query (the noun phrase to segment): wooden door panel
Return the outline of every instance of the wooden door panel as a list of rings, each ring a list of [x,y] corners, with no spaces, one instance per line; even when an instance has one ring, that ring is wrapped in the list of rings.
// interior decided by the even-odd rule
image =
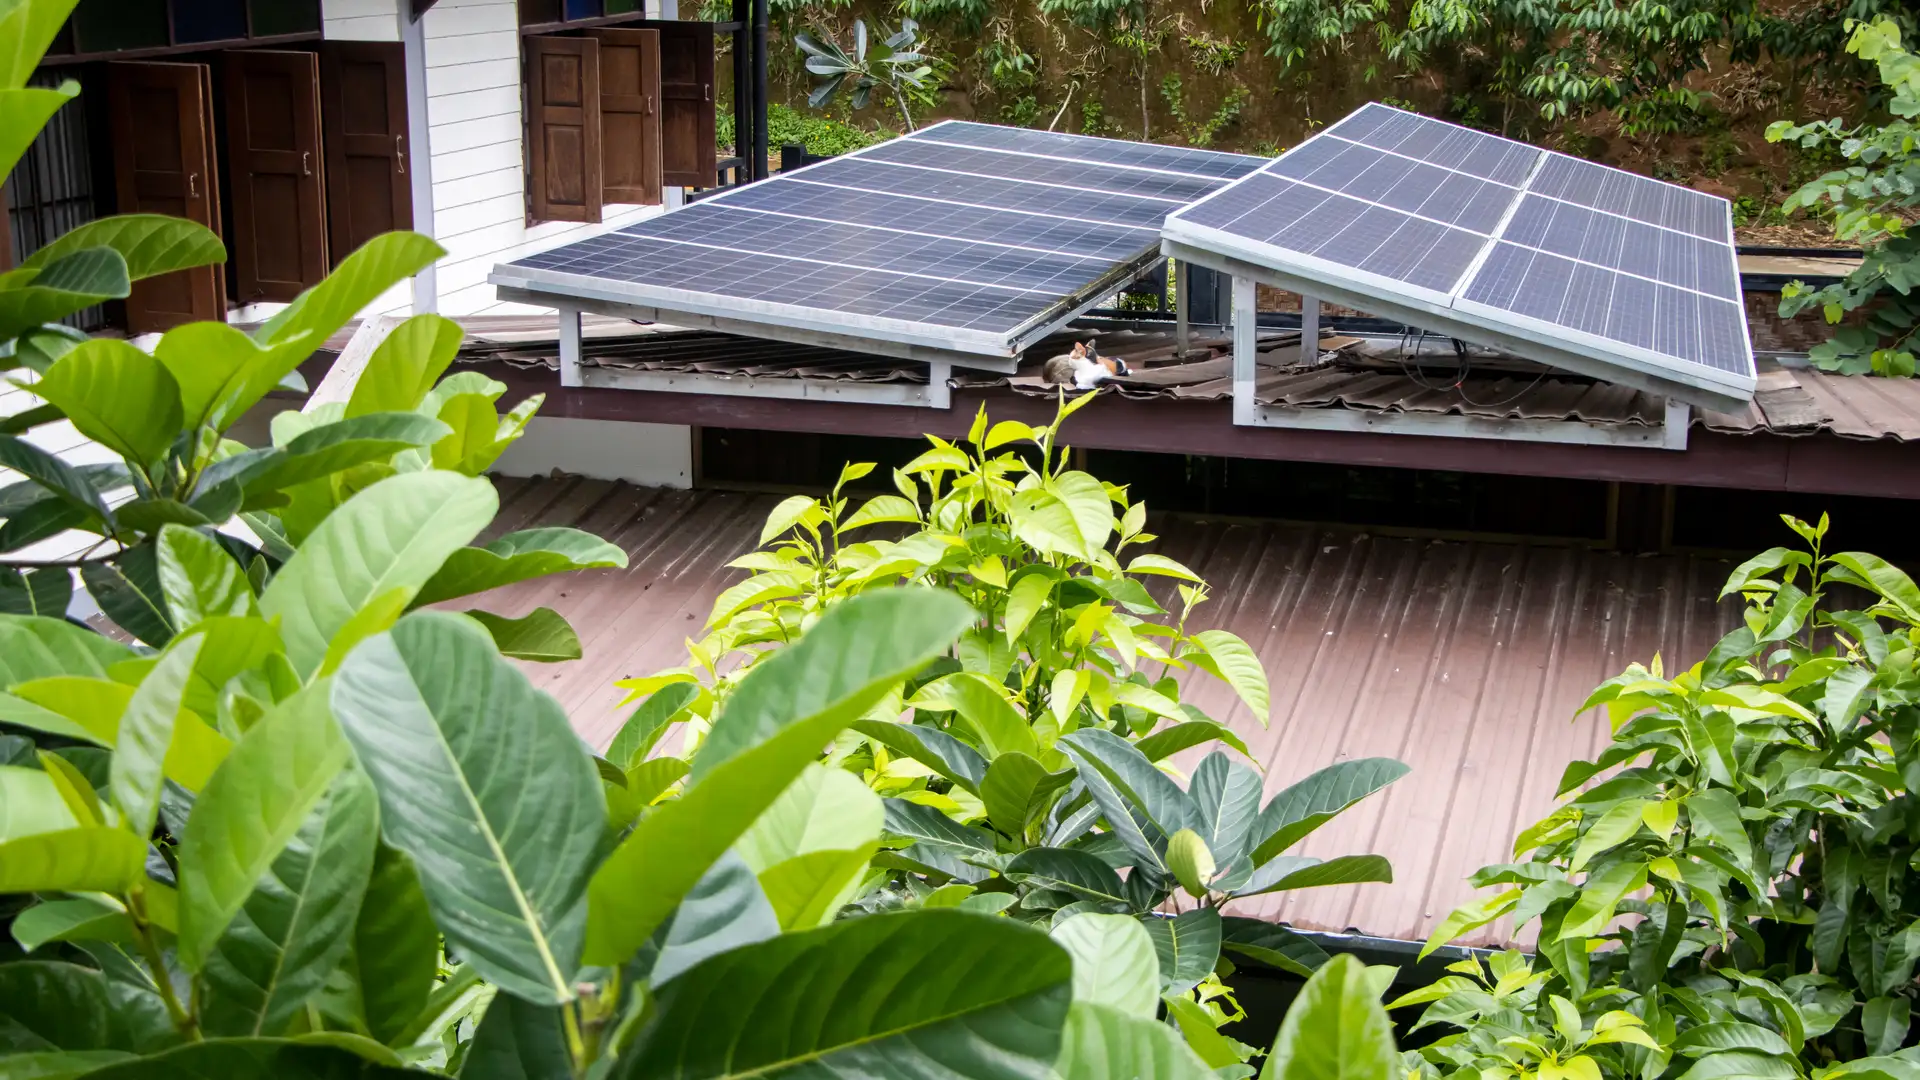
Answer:
[[[647,24],[660,32],[663,179],[667,186],[714,187],[718,182],[715,120],[714,41],[711,23],[658,21]]]
[[[226,136],[234,229],[233,254],[239,302],[293,301],[301,291],[323,279],[328,269],[320,127],[319,62],[315,53],[247,50],[224,53],[227,110]]]
[[[657,30],[600,29],[593,33],[599,42],[604,196],[606,202],[655,205],[662,201],[660,34]]]
[[[334,266],[376,235],[412,228],[412,196],[406,169],[409,138],[403,45],[384,42],[327,42],[321,54],[322,117],[327,157],[326,193],[330,252]]]
[[[537,36],[526,38],[529,99],[530,175],[533,219],[599,223],[604,200],[601,137],[601,95],[598,40],[591,37],[565,38]]]
[[[186,218],[219,231],[219,214],[215,203],[206,65],[158,63],[113,63],[108,65],[108,99],[113,140],[112,157],[119,213],[159,213]],[[126,304],[131,333],[162,331],[185,322],[224,318],[218,266],[176,272],[135,283]]]

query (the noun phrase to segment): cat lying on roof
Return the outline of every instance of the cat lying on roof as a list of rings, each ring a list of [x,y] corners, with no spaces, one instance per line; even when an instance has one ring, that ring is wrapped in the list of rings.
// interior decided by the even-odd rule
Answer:
[[[1116,357],[1103,357],[1099,355],[1093,341],[1075,343],[1071,351],[1048,359],[1043,366],[1043,375],[1046,383],[1073,387],[1079,390],[1087,390],[1110,378],[1127,376],[1132,373],[1123,360]]]

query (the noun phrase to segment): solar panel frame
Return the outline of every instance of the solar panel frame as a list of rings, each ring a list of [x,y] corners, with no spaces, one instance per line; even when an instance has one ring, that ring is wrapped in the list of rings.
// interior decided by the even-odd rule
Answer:
[[[1313,230],[1286,216],[1300,214],[1298,202],[1260,229],[1232,226],[1259,218],[1264,205],[1243,192],[1272,189],[1265,177],[1301,172],[1301,165],[1359,159],[1352,146],[1381,150],[1434,167],[1438,151],[1412,141],[1411,129],[1424,123],[1467,133],[1469,149],[1483,139],[1520,148],[1520,144],[1377,105],[1366,105],[1262,169],[1170,215],[1162,229],[1163,253],[1437,331],[1513,349],[1565,369],[1722,409],[1742,407],[1757,385],[1738,277],[1729,203],[1700,193],[1668,194],[1669,185],[1535,148],[1527,174],[1516,179],[1513,153],[1490,149],[1469,161],[1489,162],[1484,179],[1513,192],[1496,227],[1464,230],[1483,238],[1472,263],[1445,287],[1367,269],[1370,253],[1344,252],[1339,260],[1322,256],[1334,246],[1323,241],[1304,250],[1289,245]],[[1654,252],[1634,251],[1634,269],[1606,266],[1546,249],[1569,243],[1565,235],[1548,235],[1552,222],[1522,220],[1516,236],[1533,244],[1509,243],[1508,234],[1529,198],[1567,209],[1621,222],[1619,236],[1653,234]],[[1556,310],[1560,323],[1515,309],[1512,295],[1503,303],[1467,298],[1490,262],[1510,247],[1566,261],[1567,282]],[[1608,299],[1623,289],[1649,297],[1645,311],[1624,303],[1602,310],[1595,299],[1597,275],[1610,275]],[[1693,277],[1682,282],[1680,269],[1664,263],[1666,250],[1682,251],[1684,241],[1697,241]],[[1669,302],[1675,311],[1693,304],[1693,321],[1684,328],[1664,322],[1660,289],[1680,290]],[[1555,167],[1553,193],[1533,192],[1532,183],[1549,164],[1563,159],[1575,164]],[[1538,287],[1552,288],[1562,267],[1542,263]],[[1691,332],[1691,356],[1661,351]],[[1711,362],[1728,356],[1745,361],[1737,371]],[[1629,212],[1637,206],[1658,220],[1638,223]],[[1704,199],[1718,204],[1720,219],[1709,222]],[[1644,317],[1645,333],[1621,320]],[[1380,201],[1372,212],[1400,212]],[[1716,251],[1712,263],[1703,261],[1708,245]],[[1365,177],[1350,168],[1340,179]]]
[[[825,335],[840,345],[898,356],[938,358],[1004,370],[1024,348],[1140,275],[1158,258],[1160,221],[1196,193],[1211,191],[1265,164],[1260,158],[1048,133],[1004,134],[995,126],[951,121],[722,193],[628,227],[497,266],[490,278],[505,299],[709,326],[747,335],[802,340],[795,335]],[[805,206],[839,206],[861,196],[913,215],[900,221],[832,220],[794,211]],[[1058,144],[1085,150],[1088,159],[1065,162],[1042,151]],[[672,273],[656,272],[648,263],[669,263]]]

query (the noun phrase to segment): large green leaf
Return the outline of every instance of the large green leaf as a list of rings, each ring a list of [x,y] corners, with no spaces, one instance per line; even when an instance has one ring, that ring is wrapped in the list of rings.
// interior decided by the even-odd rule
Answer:
[[[153,829],[164,779],[164,764],[171,748],[187,684],[204,639],[194,636],[169,649],[139,684],[120,720],[111,767],[111,794],[127,825],[137,836],[147,836]]]
[[[573,1060],[566,1041],[560,1009],[556,1006],[530,1004],[508,994],[497,994],[489,1004],[468,1048],[460,1073],[461,1080],[555,1080],[573,1075]]]
[[[0,278],[0,340],[11,339],[22,332],[45,323],[50,323],[110,299],[124,299],[131,290],[124,259],[110,248],[96,247],[75,251],[37,270],[17,270]],[[22,96],[53,93],[39,90],[0,91],[0,115]],[[0,126],[0,155],[4,155],[13,142],[8,126]]]
[[[0,689],[37,679],[66,675],[107,678],[110,666],[135,656],[131,649],[98,633],[56,617],[0,616]]]
[[[69,466],[59,458],[16,436],[0,434],[0,466],[13,469],[83,513],[97,520],[109,523],[114,519],[103,498],[85,471]]]
[[[80,93],[80,83],[69,78],[56,89],[22,88],[23,79],[38,63],[39,53],[26,53],[26,40],[16,45],[10,35],[0,35],[0,51],[10,52],[11,69],[7,80],[0,87],[0,115],[7,119],[0,127],[0,175],[9,175],[27,148],[59,109]],[[21,327],[7,328],[5,316],[0,316],[0,338],[13,337]],[[41,6],[16,4],[9,16],[18,14],[20,8]],[[23,323],[28,326],[50,320],[32,319]],[[34,12],[25,16],[38,20],[44,13]],[[10,23],[0,29],[12,29]]]
[[[642,960],[648,960],[648,980],[653,987],[658,988],[711,956],[775,937],[782,931],[779,916],[762,890],[752,868],[736,853],[727,851],[713,865],[676,908],[642,953]]]
[[[311,333],[314,346],[334,333],[389,288],[414,275],[447,253],[431,239],[417,233],[397,232],[377,236],[346,257],[324,281],[303,293],[291,304],[255,331],[255,339],[268,344],[283,342]]]
[[[1071,960],[1042,933],[1005,919],[945,908],[849,919],[812,931],[790,934],[714,956],[661,988],[655,1013],[613,1071],[620,1080],[717,1080],[724,1077],[791,1078],[818,1076],[939,1076],[958,1080],[1042,1080],[1059,1052],[1072,981]]]
[[[323,661],[330,641],[370,600],[396,589],[416,589],[430,579],[448,555],[464,546],[490,521],[499,504],[490,482],[437,471],[398,475],[379,482],[354,496],[328,516],[276,575],[259,600],[263,616],[280,619],[289,659],[303,676],[310,673]]]
[[[40,0],[36,2],[14,3],[0,15],[0,89],[16,89],[24,87],[75,5],[75,0]]]
[[[1139,921],[1126,915],[1086,913],[1069,917],[1051,929],[1051,937],[1073,957],[1074,1001],[1108,1007],[1123,1014],[1151,1021],[1158,1013],[1162,982],[1153,941]]]
[[[202,972],[208,991],[201,1018],[208,1033],[222,1035],[271,1035],[283,1032],[291,1018],[321,986],[349,948],[372,866],[378,830],[375,796],[363,773],[344,770],[262,877],[207,957]]]
[[[579,903],[598,849],[608,810],[596,770],[557,702],[536,690],[471,621],[443,612],[417,612],[355,648],[334,677],[333,711],[380,796],[384,837],[414,859],[427,901],[449,942],[491,982],[530,1001],[556,1003],[571,1000],[579,952]]]
[[[909,704],[921,709],[955,712],[977,736],[989,759],[1008,753],[1019,753],[1037,759],[1041,752],[1030,723],[1007,700],[994,681],[976,672],[959,672],[930,682],[916,693]]]
[[[42,770],[23,765],[0,765],[0,842],[36,834],[72,828],[80,823],[52,775]]]
[[[1143,1018],[1076,997],[1068,1016],[1056,1072],[1060,1080],[1212,1080],[1215,1075],[1173,1028],[1150,1017]]]
[[[1158,761],[1191,747],[1217,741],[1224,743],[1250,758],[1251,754],[1244,742],[1230,729],[1210,719],[1190,719],[1159,730],[1142,738],[1135,743],[1136,748],[1151,761]],[[1199,716],[1199,712],[1184,704],[1181,711],[1191,716]]]
[[[961,788],[978,796],[981,791],[988,765],[986,759],[972,746],[936,728],[917,724],[905,724],[884,720],[859,720],[851,726],[861,734],[932,769]]]
[[[425,1080],[442,1074],[414,1070],[374,1061],[344,1046],[332,1045],[330,1032],[292,1039],[252,1038],[212,1039],[175,1048],[156,1055],[114,1065],[86,1075],[86,1080],[296,1080]]]
[[[1265,920],[1229,917],[1223,920],[1223,948],[1242,957],[1246,957],[1305,978],[1329,960],[1329,954],[1309,938]]]
[[[700,694],[700,686],[691,682],[670,683],[654,692],[637,708],[617,734],[607,750],[606,759],[625,771],[629,770],[644,761],[675,716],[681,713]]]
[[[808,767],[738,840],[734,848],[757,876],[784,929],[810,928],[832,917],[849,896],[856,876],[864,869],[880,837],[885,815],[881,798],[852,773],[815,764]]]
[[[17,915],[11,927],[12,935],[23,951],[30,953],[44,944],[63,941],[108,940],[132,942],[132,924],[123,909],[92,898],[43,901]]]
[[[157,995],[137,991],[115,982],[98,970],[55,961],[23,961],[0,965],[0,1055],[15,1053],[112,1050],[147,1054],[179,1040]],[[0,1069],[7,1059],[0,1056]]]
[[[1040,568],[1022,575],[1011,584],[1004,612],[1004,634],[1009,643],[1016,641],[1039,612],[1053,589],[1057,572],[1047,568]]]
[[[1330,885],[1376,882],[1388,883],[1392,881],[1391,865],[1384,857],[1376,855],[1352,855],[1326,860],[1288,856],[1278,856],[1262,865],[1247,883],[1231,890],[1236,897]]]
[[[119,827],[85,826],[54,832],[41,832],[0,843],[0,894],[36,892],[123,892],[143,878],[147,842]]]
[[[198,531],[178,525],[166,525],[158,538],[158,576],[168,609],[182,628],[191,628],[209,617],[250,615],[255,607],[255,598],[242,568],[218,542]]]
[[[1229,632],[1215,629],[1197,632],[1189,639],[1202,650],[1194,659],[1208,670],[1228,683],[1264,727],[1269,721],[1269,682],[1258,657],[1244,640]]]
[[[225,247],[218,235],[196,222],[161,214],[127,214],[96,219],[73,229],[38,250],[22,264],[23,268],[39,268],[67,255],[87,248],[104,247],[117,251],[125,261],[130,280],[136,281],[180,270],[222,263],[226,258]]]
[[[351,754],[327,708],[328,685],[322,682],[280,703],[243,736],[199,795],[181,841],[178,876],[180,900],[179,955],[187,969],[198,972],[217,941],[310,814]]]
[[[61,409],[82,433],[135,463],[156,462],[170,446],[182,425],[179,387],[165,366],[151,355],[123,341],[102,338],[81,345],[59,359],[33,387],[34,392]]]
[[[70,569],[62,565],[23,572],[7,567],[0,567],[0,613],[55,618],[62,618],[70,605],[73,592],[73,577]]]
[[[1166,835],[1195,826],[1199,811],[1186,792],[1127,741],[1102,728],[1090,728],[1077,731],[1061,739],[1060,746],[1073,756],[1083,776],[1090,770],[1095,770]]]
[[[1250,857],[1250,836],[1259,816],[1263,781],[1252,769],[1231,761],[1225,753],[1216,751],[1203,760],[1194,772],[1188,793],[1196,808],[1195,829],[1221,868],[1229,871]]]
[[[510,618],[479,610],[471,610],[464,613],[485,629],[502,655],[517,659],[545,663],[553,663],[578,659],[582,656],[582,647],[577,635],[565,618],[550,608],[540,607],[519,618]]]
[[[1139,917],[1155,947],[1165,992],[1173,993],[1184,992],[1212,973],[1218,961],[1222,940],[1222,920],[1216,908],[1195,908],[1172,917],[1145,915]]]
[[[391,1042],[426,1005],[437,976],[440,953],[439,936],[411,859],[404,852],[379,843],[354,933],[350,960],[360,989],[368,1032],[380,1042]]]
[[[159,575],[157,550],[150,542],[123,550],[113,563],[86,562],[80,570],[88,592],[104,613],[118,626],[146,644],[157,648],[164,647],[179,630],[166,603]]]
[[[431,444],[447,434],[446,424],[413,412],[383,412],[358,416],[312,427],[252,463],[236,477],[249,494],[278,491],[369,463],[383,462],[402,451]]]
[[[504,585],[556,573],[602,567],[626,567],[628,559],[624,550],[591,534],[572,528],[549,527],[511,533],[481,547],[467,547],[454,552],[422,589],[414,603],[423,605],[494,589]]]
[[[1271,1053],[1260,1074],[1261,1080],[1386,1080],[1394,1076],[1397,1059],[1392,1027],[1364,965],[1351,955],[1339,955],[1312,976],[1286,1014]]]
[[[310,352],[315,342],[302,338],[268,349],[238,329],[223,322],[193,322],[167,330],[153,350],[155,358],[167,369],[177,383],[184,422],[195,429],[206,423],[223,431],[267,394]]]
[[[771,866],[758,874],[760,885],[779,918],[781,927],[786,930],[809,929],[831,921],[856,893],[860,877],[879,847],[877,841],[866,841],[853,848],[810,851]]]
[[[457,355],[465,333],[457,322],[434,314],[415,315],[393,329],[374,352],[353,389],[344,413],[349,418],[375,413],[414,410]]]
[[[1010,837],[1021,837],[1028,826],[1045,812],[1054,795],[1071,783],[1074,774],[1070,769],[1051,774],[1034,758],[1016,751],[1001,754],[993,758],[979,793],[994,827]]]
[[[944,650],[975,617],[971,608],[953,595],[922,589],[885,589],[856,596],[831,609],[797,642],[756,665],[734,691],[698,752],[686,794],[649,812],[595,874],[589,894],[588,961],[616,964],[633,954],[714,861],[816,757],[831,738],[878,702],[892,687]]]
[[[1287,849],[1354,804],[1405,775],[1410,770],[1402,763],[1388,758],[1370,758],[1343,762],[1323,768],[1278,793],[1263,809],[1254,831],[1254,863],[1263,863]]]
[[[1008,863],[1004,872],[1010,880],[1043,888],[1069,892],[1080,898],[1108,904],[1126,904],[1126,891],[1119,877],[1107,863],[1095,855],[1079,849],[1038,847],[1021,852]]]

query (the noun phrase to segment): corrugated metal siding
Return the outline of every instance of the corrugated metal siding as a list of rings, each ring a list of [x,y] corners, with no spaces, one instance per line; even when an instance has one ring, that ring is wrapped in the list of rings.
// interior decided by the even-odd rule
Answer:
[[[1289,525],[1166,520],[1157,523],[1160,551],[1187,563],[1211,582],[1214,598],[1198,612],[1196,628],[1219,625],[1242,635],[1260,655],[1272,680],[1272,723],[1264,730],[1223,686],[1202,676],[1188,679],[1191,702],[1241,732],[1267,775],[1270,792],[1340,759],[1395,756],[1414,766],[1410,776],[1309,839],[1299,852],[1318,856],[1376,851],[1394,862],[1395,883],[1311,891],[1244,903],[1242,912],[1324,930],[1355,930],[1394,938],[1423,939],[1451,907],[1471,896],[1465,877],[1483,864],[1505,860],[1514,833],[1552,808],[1554,788],[1567,761],[1594,754],[1605,741],[1604,721],[1572,714],[1594,685],[1636,660],[1691,661],[1737,623],[1738,609],[1714,602],[1728,564],[1679,556],[1637,557],[1555,546],[1394,538]],[[501,481],[501,531],[539,524],[573,524],[599,533],[630,551],[631,567],[526,583],[486,598],[487,608],[516,616],[543,604],[566,614],[581,634],[586,658],[564,665],[527,665],[536,682],[560,699],[584,739],[604,747],[622,721],[612,680],[681,664],[684,639],[699,633],[715,594],[742,575],[723,564],[752,547],[774,496],[641,489],[598,481],[556,480]],[[1502,941],[1506,928],[1492,927],[1477,942]]]

